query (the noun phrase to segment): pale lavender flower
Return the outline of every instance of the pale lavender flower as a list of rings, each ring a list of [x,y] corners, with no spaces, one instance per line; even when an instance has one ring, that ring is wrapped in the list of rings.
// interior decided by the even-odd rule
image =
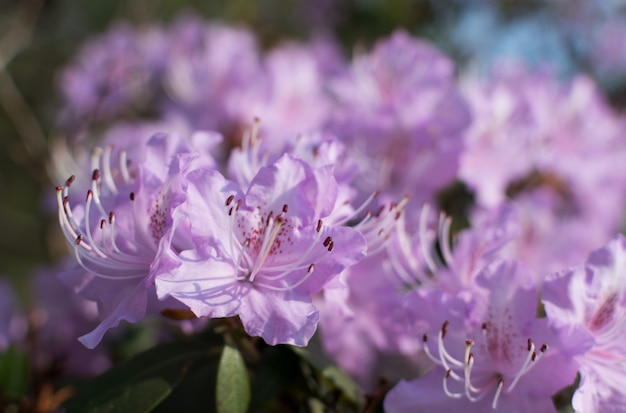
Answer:
[[[624,345],[626,337],[626,240],[623,236],[619,235],[603,247],[592,252],[585,265],[562,272],[544,284],[543,301],[549,320],[558,327],[563,340],[569,347],[580,367],[580,384],[574,395],[572,403],[576,412],[618,412],[626,409],[626,393],[622,384],[626,379],[626,349]]]
[[[389,392],[385,400],[385,409],[389,412],[447,412],[455,409],[470,412],[498,411],[507,412],[556,412],[550,396],[575,381],[576,365],[562,348],[558,338],[545,319],[539,319],[536,315],[537,292],[529,276],[519,263],[506,261],[490,263],[477,277],[474,288],[486,290],[474,297],[478,301],[471,306],[453,299],[442,301],[436,300],[433,305],[423,308],[429,300],[412,302],[416,319],[425,319],[431,326],[440,325],[425,332],[423,338],[425,351],[436,366],[425,376],[412,381],[402,381]]]
[[[360,260],[364,255],[366,246],[363,237],[358,231],[351,228],[327,225],[324,218],[335,209],[336,181],[323,170],[313,170],[304,162],[285,155],[273,164],[261,168],[244,194],[235,183],[228,181],[215,170],[203,168],[190,171],[184,175],[188,184],[185,190],[174,195],[186,197],[185,207],[190,227],[189,232],[195,247],[177,255],[169,254],[169,271],[157,275],[156,284],[159,297],[171,296],[188,305],[197,316],[224,317],[238,315],[249,335],[260,336],[269,344],[286,343],[302,346],[306,344],[317,327],[318,313],[310,298],[346,267]]]
[[[361,388],[367,392],[374,392],[381,379],[393,381],[408,377],[417,377],[420,373],[424,373],[429,364],[421,352],[421,339],[410,329],[403,305],[404,294],[398,290],[397,285],[390,277],[386,276],[385,253],[370,255],[360,262],[348,268],[342,273],[343,283],[324,290],[324,297],[315,303],[320,309],[320,337],[324,350],[342,370],[354,378]]]
[[[489,80],[478,81],[468,79],[465,83],[465,92],[474,110],[474,121],[466,136],[466,147],[461,160],[460,177],[476,192],[479,205],[493,207],[508,199],[517,210],[521,236],[508,247],[507,257],[522,260],[540,283],[543,276],[551,271],[576,264],[581,253],[585,255],[599,244],[606,242],[621,224],[626,193],[624,183],[624,157],[626,153],[626,142],[623,138],[623,122],[608,106],[591,80],[581,75],[564,83],[548,72],[532,71],[518,65],[500,66]],[[585,231],[586,237],[575,236],[580,231]]]
[[[224,100],[230,116],[239,120],[239,124],[248,124],[254,117],[260,119],[260,133],[265,137],[266,145],[275,149],[284,147],[287,143],[296,139],[298,135],[316,131],[326,124],[331,108],[331,103],[325,91],[325,71],[328,64],[327,57],[317,54],[311,45],[295,43],[285,43],[271,50],[263,59],[262,67],[255,75],[248,87],[240,87]]]
[[[232,94],[257,87],[257,77],[261,69],[259,52],[256,40],[252,32],[244,27],[236,27],[216,22],[206,22],[196,17],[185,15],[178,19],[168,33],[168,51],[163,82],[171,102],[164,102],[162,109],[166,112],[172,112],[189,120],[196,128],[203,129],[217,130],[225,134],[237,133],[239,128],[252,120],[252,116],[249,111],[245,119],[234,116],[227,109]],[[244,106],[250,108],[248,101]]]
[[[368,193],[378,188],[398,196],[408,193],[421,200],[432,199],[434,192],[448,184],[456,175],[459,155],[462,148],[462,132],[469,122],[469,112],[454,83],[452,62],[430,44],[413,38],[403,31],[397,31],[389,37],[379,41],[370,53],[356,56],[348,73],[333,80],[330,86],[336,100],[336,105],[331,123],[331,130],[345,139],[354,158],[363,163],[363,170],[372,172],[362,176],[358,183],[362,191]]]
[[[78,54],[76,60],[60,74],[59,82],[64,104],[61,116],[61,123],[71,134],[95,121],[111,118],[127,111],[139,109],[145,106],[157,80],[164,55],[163,47],[165,43],[162,33],[153,28],[135,29],[125,23],[118,23],[103,35],[86,44]]]
[[[90,348],[98,344],[106,330],[118,325],[121,320],[136,322],[144,316],[150,293],[153,289],[153,272],[163,270],[157,258],[171,248],[181,249],[187,245],[186,235],[182,232],[175,236],[174,232],[182,217],[177,212],[182,200],[171,189],[183,185],[178,174],[179,169],[191,164],[205,165],[213,163],[210,157],[190,156],[175,156],[189,148],[179,140],[163,135],[155,135],[144,148],[144,157],[140,164],[129,164],[126,150],[108,146],[103,149],[97,147],[92,158],[91,185],[83,202],[76,202],[74,196],[70,196],[70,188],[75,178],[69,178],[64,186],[57,187],[57,194],[60,224],[67,241],[72,247],[75,259],[86,272],[69,274],[64,280],[69,286],[89,299],[98,301],[100,313],[105,317],[97,328],[79,339]]]

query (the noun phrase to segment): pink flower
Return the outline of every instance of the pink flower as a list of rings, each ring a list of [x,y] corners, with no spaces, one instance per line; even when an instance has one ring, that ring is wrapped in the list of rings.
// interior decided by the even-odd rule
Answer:
[[[286,155],[273,164],[260,168],[245,193],[215,170],[199,168],[188,172],[184,176],[188,183],[187,189],[172,194],[176,197],[184,196],[190,235],[195,248],[168,257],[174,269],[156,276],[157,292],[160,298],[171,296],[188,305],[197,316],[224,317],[239,315],[247,332],[254,336],[261,336],[268,344],[286,343],[304,346],[314,333],[319,315],[311,300],[311,296],[319,291],[346,267],[360,260],[365,254],[365,240],[357,230],[346,227],[325,225],[324,218],[335,209],[336,182],[320,170],[314,170],[304,162]]]
[[[626,380],[626,322],[626,239],[619,235],[604,247],[591,253],[585,265],[563,272],[545,284],[543,296],[545,308],[551,322],[558,327],[564,342],[568,343],[570,350],[580,365],[581,382],[574,395],[572,403],[576,412],[612,412],[623,411],[626,406],[626,393],[622,385]]]

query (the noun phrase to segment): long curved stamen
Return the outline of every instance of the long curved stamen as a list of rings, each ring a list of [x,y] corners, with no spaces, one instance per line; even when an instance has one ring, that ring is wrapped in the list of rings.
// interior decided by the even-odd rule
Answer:
[[[91,225],[89,221],[90,215],[90,207],[92,202],[93,194],[92,190],[88,190],[86,199],[85,208],[85,216],[84,218],[85,228],[89,245],[91,246],[94,252],[104,258],[108,255],[101,251],[97,244],[94,240],[92,236]]]
[[[119,161],[119,165],[122,176],[123,179],[125,184],[129,184],[131,183],[131,179],[130,174],[128,169],[129,163],[126,150],[121,149],[119,156],[120,157]]]
[[[114,180],[111,169],[111,154],[113,147],[110,145],[104,149],[102,156],[102,165],[103,179],[105,183],[109,189],[113,194],[117,194],[119,192]]]
[[[60,225],[68,242],[72,245],[77,262],[87,271],[100,278],[115,280],[123,280],[145,277],[156,251],[148,246],[152,245],[140,239],[145,229],[139,228],[135,209],[134,192],[130,195],[132,205],[133,221],[135,225],[135,233],[128,233],[117,226],[114,212],[106,212],[101,197],[115,196],[118,192],[111,163],[112,146],[105,149],[95,148],[91,158],[92,172],[91,186],[86,195],[82,217],[78,220],[70,203],[69,188],[75,179],[74,175],[67,180],[65,186],[56,188]],[[120,173],[125,183],[131,179],[125,152],[120,152],[120,168],[114,172]]]
[[[495,395],[494,396],[492,403],[492,409],[496,410],[498,402],[498,401],[503,389],[504,385],[504,380],[503,378],[499,378]]]
[[[463,393],[454,393],[449,390],[448,385],[448,378],[450,378],[452,373],[452,369],[447,369],[444,376],[443,382],[443,386],[444,392],[448,397],[455,398],[461,398],[463,395]]]
[[[511,383],[506,390],[507,394],[508,393],[513,390],[513,389],[521,378],[524,375],[534,366],[536,361],[547,351],[548,347],[545,343],[540,347],[539,354],[537,354],[535,346],[532,340],[529,337],[527,346],[528,352],[527,357],[516,375]]]
[[[361,203],[361,205],[346,217],[343,219],[343,223],[347,223],[352,220],[356,219],[374,199],[378,197],[380,193],[380,190],[375,190],[370,195],[365,201]],[[361,222],[369,217],[366,216]]]
[[[440,248],[446,265],[450,267],[454,267],[454,260],[450,244],[450,231],[452,220],[450,217],[446,217],[442,212],[440,215],[438,231],[439,241]]]
[[[252,283],[259,271],[261,269],[270,253],[272,247],[277,237],[284,220],[280,215],[274,219],[270,212],[268,217],[261,247],[255,264],[251,271],[249,279]],[[270,231],[269,236],[267,233],[268,229]]]
[[[368,244],[368,255],[373,255],[381,251],[387,246],[387,242],[390,238],[392,234],[398,230],[400,220],[403,215],[402,212],[409,200],[409,196],[405,196],[398,204],[392,203],[386,206],[382,204],[375,214],[367,213],[365,217],[353,227],[364,235]]]
[[[437,273],[438,266],[429,250],[427,245],[429,241],[430,237],[427,229],[428,222],[429,208],[428,204],[424,204],[421,211],[419,223],[419,242],[422,255],[427,266],[431,273]]]
[[[276,291],[288,291],[293,289],[299,286],[305,282],[309,278],[313,272],[315,267],[314,264],[310,264],[304,277],[295,283],[283,287],[279,287],[268,284],[260,283],[256,284],[261,287]]]
[[[248,275],[239,275],[241,271],[245,271],[241,264],[246,251],[246,250],[250,244],[250,240],[246,239],[242,245],[242,247],[235,264],[235,278],[239,280],[241,280],[248,279]]]

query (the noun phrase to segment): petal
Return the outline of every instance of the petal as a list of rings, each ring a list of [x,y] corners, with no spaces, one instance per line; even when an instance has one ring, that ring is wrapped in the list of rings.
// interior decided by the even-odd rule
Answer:
[[[247,333],[253,336],[261,336],[269,345],[284,344],[289,344],[297,346],[306,346],[315,332],[319,318],[319,313],[312,303],[301,298],[272,292],[260,291],[256,289],[251,289],[249,294],[242,300],[239,315]]]

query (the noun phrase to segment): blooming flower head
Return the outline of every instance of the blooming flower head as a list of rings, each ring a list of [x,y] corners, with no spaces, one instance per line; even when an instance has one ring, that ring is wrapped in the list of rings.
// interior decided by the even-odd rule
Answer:
[[[186,119],[197,128],[204,129],[217,130],[227,135],[238,131],[240,119],[229,114],[227,102],[231,99],[233,94],[252,88],[261,69],[258,46],[252,33],[244,27],[233,27],[217,22],[206,22],[201,19],[188,15],[182,15],[169,30],[167,60],[165,65],[163,83],[171,101],[164,101],[161,109],[168,113],[173,113]]]
[[[559,329],[564,341],[568,343],[571,351],[580,365],[581,381],[572,401],[574,409],[578,412],[613,412],[622,411],[626,406],[626,393],[621,385],[626,379],[626,350],[623,343],[626,337],[626,239],[619,235],[604,247],[592,252],[585,265],[563,272],[545,284],[543,296],[545,308],[549,318]]]
[[[402,381],[386,396],[385,407],[387,412],[422,411],[446,412],[455,409],[471,412],[500,411],[505,412],[556,412],[550,397],[559,390],[573,382],[576,372],[575,365],[561,347],[558,337],[550,328],[546,319],[537,319],[536,314],[537,294],[528,275],[519,263],[502,261],[486,267],[477,278],[477,288],[486,288],[484,310],[468,313],[463,304],[450,299],[447,303],[441,302],[421,312],[421,305],[415,305],[415,317],[428,314],[431,324],[437,318],[442,321],[440,327],[426,332],[423,337],[425,351],[436,366],[426,376],[409,382]]]
[[[125,149],[116,149],[111,146],[95,149],[92,160],[91,184],[82,202],[75,202],[76,198],[69,192],[76,177],[70,177],[63,186],[56,187],[59,221],[65,237],[72,249],[77,262],[85,271],[81,273],[68,273],[67,283],[78,292],[82,292],[87,298],[98,301],[105,318],[95,330],[80,340],[89,347],[97,345],[106,330],[117,325],[121,319],[133,322],[143,317],[146,310],[148,290],[152,288],[152,274],[158,266],[154,260],[174,243],[177,248],[182,248],[186,241],[184,236],[174,236],[177,217],[175,213],[182,200],[171,195],[171,188],[180,185],[176,172],[187,160],[174,156],[186,146],[179,141],[163,135],[155,135],[145,147],[145,157],[141,163],[129,165]]]
[[[215,170],[198,168],[184,175],[189,185],[183,194],[194,248],[183,252],[178,256],[170,256],[172,270],[156,277],[157,294],[161,297],[172,296],[187,305],[199,316],[222,317],[239,315],[247,332],[251,335],[261,336],[269,344],[286,343],[305,346],[315,330],[319,317],[310,297],[319,291],[347,266],[361,260],[365,251],[365,241],[358,231],[350,228],[327,226],[323,220],[335,207],[336,182],[327,174],[314,170],[304,162],[285,155],[273,164],[260,169],[245,193]]]
[[[95,121],[111,118],[145,105],[150,96],[149,92],[157,88],[150,87],[157,79],[157,76],[164,53],[164,39],[161,33],[155,29],[136,30],[126,24],[117,24],[101,37],[94,39],[83,47],[75,62],[66,68],[61,74],[59,83],[64,102],[61,120],[62,127],[71,134]]]
[[[350,72],[343,76],[339,76],[331,82],[331,89],[337,101],[331,124],[331,130],[348,141],[352,154],[372,173],[361,176],[359,184],[366,193],[374,189],[383,189],[397,196],[407,193],[420,200],[431,199],[433,192],[450,182],[456,174],[459,154],[462,148],[461,132],[469,123],[469,113],[453,82],[453,64],[449,59],[429,44],[413,38],[403,31],[397,31],[389,37],[378,42],[370,53],[355,57]]]
[[[264,57],[262,66],[255,75],[249,87],[242,87],[230,94],[225,102],[229,115],[243,124],[249,122],[251,115],[261,119],[260,130],[266,140],[265,145],[271,148],[281,148],[301,134],[319,130],[327,121],[331,107],[325,88],[327,79],[323,71],[325,62],[321,61],[309,44],[287,43],[273,49]]]

